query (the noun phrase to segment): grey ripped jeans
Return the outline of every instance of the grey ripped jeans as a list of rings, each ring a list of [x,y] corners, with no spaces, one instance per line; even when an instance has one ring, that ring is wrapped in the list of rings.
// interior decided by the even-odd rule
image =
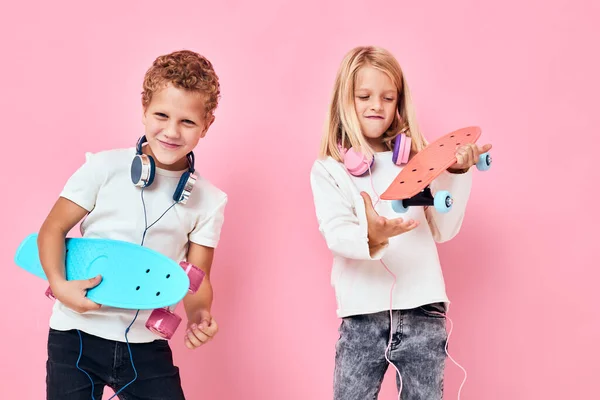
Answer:
[[[401,400],[442,400],[443,380],[446,355],[445,347],[447,340],[445,309],[444,303],[435,303],[413,309],[393,311],[392,342],[387,356],[400,372],[402,380]],[[334,377],[334,400],[366,400],[377,399],[385,373],[389,365],[385,357],[390,335],[390,312],[386,311],[372,314],[354,316],[343,318],[339,329],[340,337],[336,345],[336,353]],[[400,390],[400,383],[396,372],[397,386]]]

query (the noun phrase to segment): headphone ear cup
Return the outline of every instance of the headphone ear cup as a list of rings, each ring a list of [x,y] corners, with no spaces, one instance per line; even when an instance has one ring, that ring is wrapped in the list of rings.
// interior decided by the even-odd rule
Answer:
[[[394,150],[392,154],[392,160],[396,165],[400,165],[402,164],[402,160],[403,146],[405,145],[406,141],[406,136],[404,133],[400,133],[394,140]]]
[[[173,200],[182,204],[186,204],[191,194],[194,185],[196,181],[196,176],[188,171],[186,171],[181,177],[179,181],[175,191],[173,195]]]
[[[401,160],[402,164],[407,164],[409,160],[412,144],[412,138],[408,136],[405,136],[404,144],[402,147],[402,158]]]
[[[405,135],[403,134],[399,134],[394,140],[394,146],[393,150],[392,159],[393,163],[397,165],[400,165],[401,161],[400,153],[401,148],[399,147],[404,143],[402,143],[405,139]]]
[[[130,173],[133,184],[138,187],[146,187],[150,186],[153,182],[155,175],[155,162],[152,157],[145,154],[137,154],[132,161]]]
[[[355,176],[360,176],[366,173],[373,165],[374,161],[374,156],[369,160],[364,156],[362,152],[357,151],[350,147],[344,156],[344,164],[349,173]]]
[[[412,141],[410,137],[403,133],[395,138],[394,142],[394,146],[392,159],[394,164],[398,165],[407,164],[410,153]]]
[[[146,185],[146,186],[150,186],[153,182],[155,177],[156,166],[153,157],[146,155],[149,161],[149,171],[148,182]]]

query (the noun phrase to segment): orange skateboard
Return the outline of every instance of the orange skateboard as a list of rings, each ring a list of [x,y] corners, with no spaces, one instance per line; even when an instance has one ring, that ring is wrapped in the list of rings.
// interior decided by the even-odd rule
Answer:
[[[409,206],[434,206],[437,211],[444,213],[451,209],[453,201],[450,193],[446,191],[440,191],[432,195],[429,185],[436,178],[456,162],[455,154],[457,146],[476,142],[481,133],[480,127],[467,127],[455,131],[437,139],[413,157],[404,167],[388,188],[379,198],[386,200],[392,200],[392,208],[399,213],[407,212]],[[491,165],[491,157],[488,152],[480,155],[479,159],[476,165],[478,169],[484,171],[489,169]]]

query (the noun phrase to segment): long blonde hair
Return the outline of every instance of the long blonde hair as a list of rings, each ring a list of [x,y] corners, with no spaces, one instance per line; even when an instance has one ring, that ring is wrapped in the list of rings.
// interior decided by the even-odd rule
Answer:
[[[361,131],[354,103],[354,94],[356,78],[359,69],[366,65],[370,65],[388,75],[398,90],[397,111],[391,124],[382,137],[383,142],[391,151],[394,138],[403,132],[412,138],[411,153],[415,153],[423,149],[428,144],[419,130],[409,89],[399,63],[390,52],[382,48],[373,46],[361,46],[353,49],[345,55],[337,74],[319,153],[320,157],[330,156],[339,161],[343,160],[338,145],[347,148],[352,147],[359,150],[368,157],[375,152],[365,139]]]

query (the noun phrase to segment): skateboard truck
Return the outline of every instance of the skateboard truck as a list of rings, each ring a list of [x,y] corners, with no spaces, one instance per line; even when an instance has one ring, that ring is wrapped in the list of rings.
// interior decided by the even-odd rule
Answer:
[[[445,213],[451,209],[453,203],[453,199],[448,191],[439,191],[433,197],[430,187],[428,186],[421,192],[411,198],[400,200],[393,200],[391,204],[393,210],[398,213],[404,213],[412,206],[434,206],[438,212]]]

